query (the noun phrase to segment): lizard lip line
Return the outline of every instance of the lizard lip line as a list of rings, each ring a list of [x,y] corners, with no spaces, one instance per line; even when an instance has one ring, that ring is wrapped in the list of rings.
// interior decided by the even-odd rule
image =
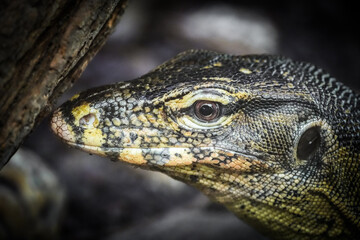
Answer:
[[[199,147],[183,147],[179,146],[159,147],[149,147],[145,148],[139,147],[108,147],[92,145],[86,145],[82,143],[77,143],[74,135],[70,129],[69,131],[68,125],[61,116],[62,112],[55,112],[53,118],[51,126],[52,130],[66,143],[71,146],[90,153],[104,156],[108,153],[112,153],[119,152],[124,150],[137,151],[141,150],[156,151],[156,149],[175,149],[179,151],[183,150],[184,152],[187,151],[191,152],[192,149],[206,150],[213,151],[221,151],[226,154],[229,154],[241,156],[241,158],[247,159],[251,161],[259,161],[268,164],[271,162],[262,156],[257,156],[253,154],[244,153],[240,151],[232,150],[220,147],[215,146]]]
[[[214,146],[208,147],[192,147],[194,148],[182,147],[175,146],[169,147],[148,147],[144,148],[138,147],[108,147],[89,145],[85,145],[85,144],[68,141],[66,141],[66,143],[73,147],[78,148],[79,148],[85,151],[89,151],[95,154],[96,154],[96,152],[108,152],[118,152],[125,149],[134,150],[147,150],[168,149],[193,149],[208,150],[215,151],[213,150],[218,150],[222,151],[236,155],[239,155],[250,160],[258,160],[263,162],[270,163],[264,159],[257,156],[244,153],[237,151],[232,150],[228,150],[224,148]],[[115,151],[110,151],[113,150]]]

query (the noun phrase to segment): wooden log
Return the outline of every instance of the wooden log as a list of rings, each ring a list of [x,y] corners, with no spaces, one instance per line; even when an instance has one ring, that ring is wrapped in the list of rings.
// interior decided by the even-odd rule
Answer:
[[[55,100],[78,79],[91,59],[103,45],[107,38],[114,28],[123,12],[126,5],[126,0],[111,0],[107,1],[95,0],[83,0],[79,1],[63,0],[46,1],[34,0],[9,0],[0,2],[0,168],[7,162],[17,149],[23,140],[39,122],[49,113]]]

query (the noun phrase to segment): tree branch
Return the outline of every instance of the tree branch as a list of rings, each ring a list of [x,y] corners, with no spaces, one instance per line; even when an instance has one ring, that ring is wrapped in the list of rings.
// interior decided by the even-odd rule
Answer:
[[[122,14],[126,4],[126,0],[113,0],[109,1],[93,0],[72,1],[68,0],[42,1],[6,1],[0,4],[0,101],[0,168],[6,163],[17,149],[23,140],[40,120],[49,113],[55,100],[78,79],[91,59],[103,45]]]

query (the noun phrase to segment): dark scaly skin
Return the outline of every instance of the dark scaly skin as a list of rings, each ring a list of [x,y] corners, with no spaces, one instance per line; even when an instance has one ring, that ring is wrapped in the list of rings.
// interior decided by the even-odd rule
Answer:
[[[55,174],[35,155],[28,151],[20,149],[17,152],[0,172],[0,240],[32,240],[57,239],[58,234],[64,208],[65,198],[65,194],[64,190]]]
[[[330,76],[322,70],[310,64],[293,61],[284,57],[260,55],[236,56],[196,50],[182,53],[145,75],[132,81],[91,89],[76,95],[57,110],[52,119],[52,128],[65,142],[79,149],[129,163],[143,168],[162,172],[174,178],[194,186],[214,200],[223,204],[238,216],[266,235],[278,239],[351,239],[359,235],[360,223],[359,165],[360,121],[359,95]],[[194,103],[201,100],[220,102],[222,109],[219,120],[210,123],[199,121],[194,113]],[[319,136],[318,146],[297,148],[306,129],[313,129]],[[316,149],[309,155],[305,155],[312,149]]]

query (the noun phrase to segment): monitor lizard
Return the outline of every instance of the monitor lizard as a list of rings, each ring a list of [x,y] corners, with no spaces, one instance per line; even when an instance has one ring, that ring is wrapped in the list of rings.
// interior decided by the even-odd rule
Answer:
[[[360,234],[360,189],[359,185],[360,151],[360,95],[338,81],[323,70],[309,63],[299,62],[281,56],[259,55],[235,56],[203,50],[189,50],[178,55],[138,79],[94,88],[75,95],[54,112],[51,122],[52,130],[67,144],[90,153],[96,154],[151,170],[159,171],[195,187],[214,200],[224,205],[231,211],[264,234],[276,239],[351,239]]]

